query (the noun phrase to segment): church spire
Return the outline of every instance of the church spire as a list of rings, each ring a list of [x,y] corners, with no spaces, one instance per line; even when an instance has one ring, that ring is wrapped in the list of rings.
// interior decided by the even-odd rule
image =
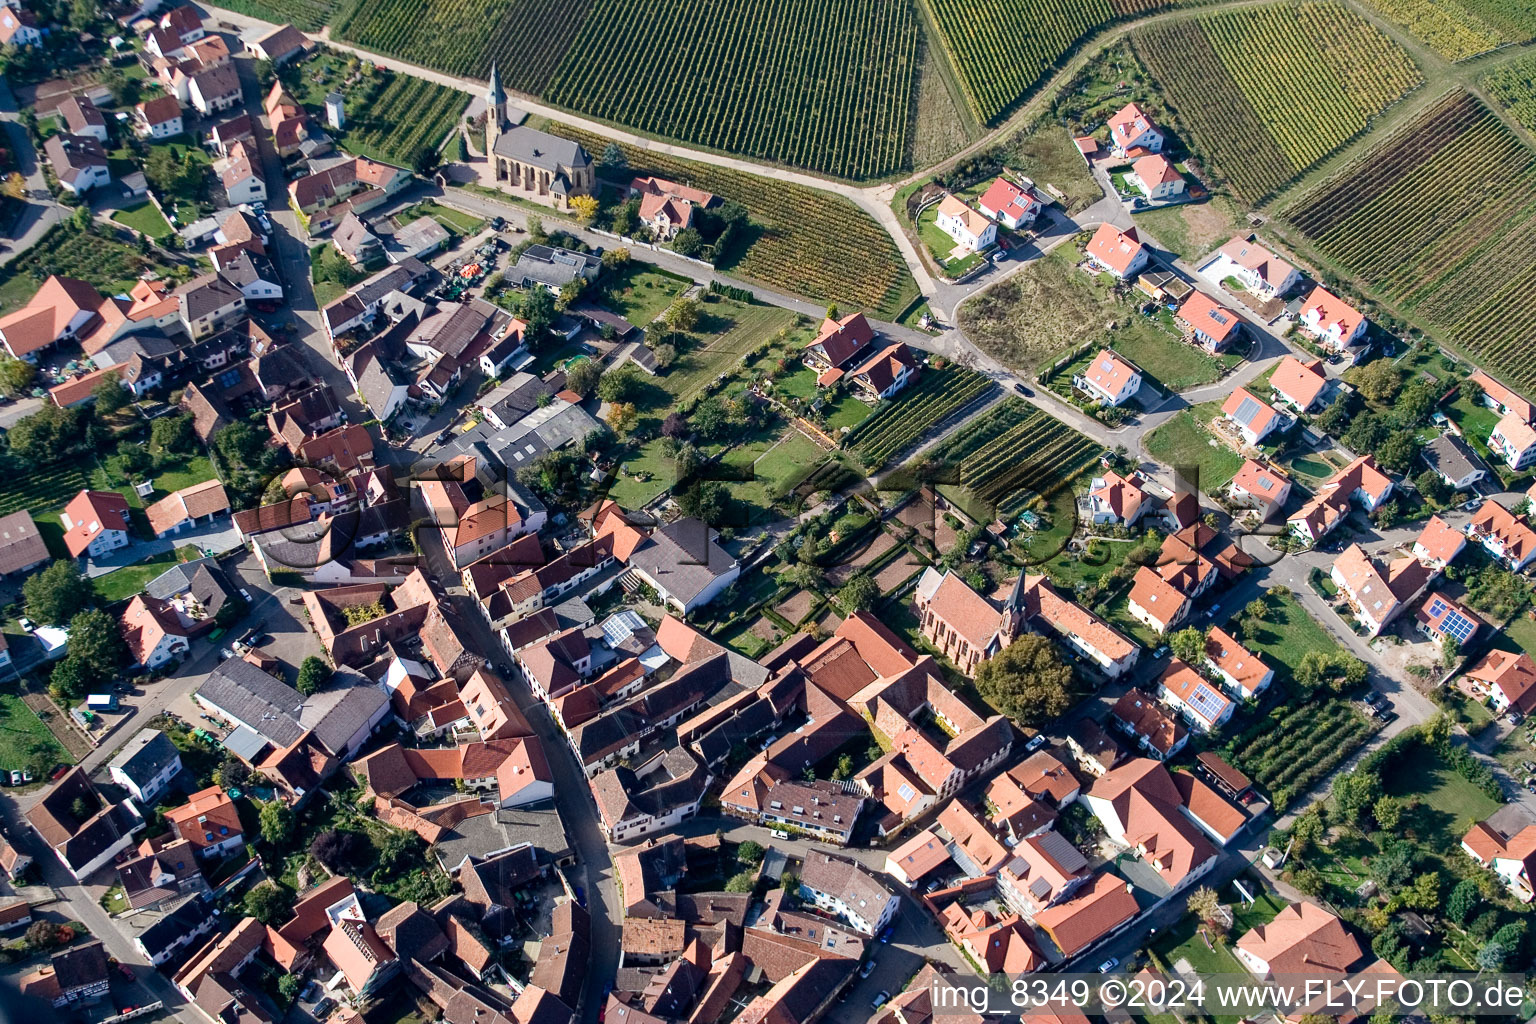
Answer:
[[[496,65],[493,61],[488,84],[486,97],[487,105],[485,127],[485,143],[487,156],[494,163],[494,150],[501,133],[505,117],[506,97]]]
[[[491,109],[498,110],[506,103],[506,95],[502,86],[497,65],[493,62],[490,72],[487,94],[487,104]]]

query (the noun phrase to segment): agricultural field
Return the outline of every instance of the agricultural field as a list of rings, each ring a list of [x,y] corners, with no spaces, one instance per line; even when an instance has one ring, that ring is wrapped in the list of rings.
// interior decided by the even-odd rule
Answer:
[[[1269,795],[1277,812],[1282,812],[1353,753],[1376,729],[1347,699],[1332,697],[1281,705],[1230,740],[1224,752],[1232,764],[1248,775]]]
[[[942,44],[959,77],[966,100],[977,119],[987,124],[994,121],[1045,77],[1081,40],[1121,17],[1145,13],[1167,5],[1163,0],[930,0]]]
[[[1190,138],[1191,147],[1206,155],[1216,171],[1243,198],[1256,203],[1267,198],[1366,128],[1381,111],[1422,83],[1422,74],[1403,49],[1363,18],[1336,4],[1310,2],[1246,8],[1144,29],[1134,36],[1135,51],[1161,86]]]
[[[1522,0],[1365,0],[1368,4],[1390,19],[1402,25],[1416,38],[1448,60],[1460,61],[1510,43],[1526,43],[1536,36],[1536,9]]]
[[[594,0],[581,29],[544,94],[548,101],[643,131],[751,157],[796,165],[843,178],[878,177],[905,166],[921,32],[912,0],[788,0],[750,5],[751,18],[733,0]]]
[[[1484,89],[1529,130],[1536,131],[1536,56],[1522,56],[1500,64],[1484,75],[1480,81]]]
[[[621,146],[634,173],[652,173],[684,181],[741,204],[748,211],[752,226],[742,250],[716,255],[716,269],[769,287],[822,302],[863,308],[884,319],[895,319],[918,297],[918,289],[894,243],[877,222],[848,200],[790,182],[771,182],[751,174],[698,163],[631,146]],[[552,133],[580,141],[591,152],[602,153],[610,140],[557,122],[547,127]]]
[[[934,459],[952,471],[952,481],[984,506],[997,510],[996,517],[1011,518],[1035,495],[1049,496],[1065,486],[1096,458],[1102,446],[1058,420],[1019,399],[1010,398],[954,435],[934,455]]]
[[[57,226],[35,244],[0,271],[0,313],[8,313],[26,304],[49,275],[56,274],[79,278],[93,285],[106,296],[127,292],[143,271],[157,268],[154,262],[115,237],[103,237],[104,229],[98,228],[84,233],[68,222]]]
[[[544,91],[581,26],[592,0],[379,0],[369,3],[352,3],[330,24],[334,38],[454,75],[486,79],[494,61],[507,89],[537,95]]]
[[[465,93],[418,77],[385,71],[372,73],[362,88],[347,90],[346,128],[336,134],[338,144],[350,152],[396,166],[412,168],[420,150],[427,146],[436,151],[457,124],[471,98]],[[321,88],[319,97],[309,105],[317,116],[326,90]]]
[[[280,24],[290,22],[303,32],[316,32],[323,28],[343,5],[337,0],[228,0],[221,5],[237,13]]]
[[[1536,155],[1497,117],[1472,96],[1459,90],[1449,93],[1334,178],[1295,200],[1284,213],[1316,250],[1342,272],[1359,280],[1375,297],[1423,325],[1436,339],[1461,348],[1496,376],[1519,388],[1536,386],[1536,215],[1530,200],[1536,181]],[[1432,205],[1422,202],[1427,193],[1436,196]]]
[[[646,133],[847,178],[880,177],[908,166],[921,33],[913,0],[782,0],[743,7],[728,0],[601,0],[557,4],[542,0],[385,0],[380,5],[358,4],[333,27],[336,37],[454,74],[485,78],[494,60],[510,89],[540,95],[549,102]]]
[[[1143,444],[1145,451],[1159,462],[1171,467],[1197,467],[1199,474],[1199,487],[1204,494],[1215,494],[1227,485],[1242,467],[1243,458],[1227,446],[1216,440],[1205,425],[1219,413],[1220,403],[1213,402],[1182,410],[1145,437]]]
[[[932,428],[996,386],[982,374],[956,366],[925,370],[917,383],[908,387],[895,398],[883,404],[861,424],[847,435],[847,445],[858,452],[865,465],[871,470],[877,470],[917,441]]]

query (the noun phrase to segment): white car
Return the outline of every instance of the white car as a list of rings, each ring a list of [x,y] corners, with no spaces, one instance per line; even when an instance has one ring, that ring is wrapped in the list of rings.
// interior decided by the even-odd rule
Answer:
[[[1102,974],[1108,974],[1120,965],[1118,958],[1112,957],[1098,966],[1098,972]]]
[[[240,588],[239,592],[244,601],[248,604],[252,603],[253,600],[251,595],[247,588]]]
[[[779,829],[770,830],[770,834],[774,839],[789,840],[791,837],[787,831]]]

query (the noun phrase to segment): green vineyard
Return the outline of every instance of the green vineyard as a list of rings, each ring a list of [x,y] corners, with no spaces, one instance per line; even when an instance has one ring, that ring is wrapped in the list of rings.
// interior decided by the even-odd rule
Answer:
[[[1498,66],[1483,77],[1481,83],[1484,89],[1528,129],[1536,132],[1536,56],[1523,56]]]
[[[409,75],[389,75],[387,81],[372,98],[349,109],[347,127],[340,141],[344,148],[397,166],[412,167],[417,153],[424,147],[437,148],[455,125],[471,99],[466,93]]]
[[[954,480],[988,506],[1011,511],[1033,494],[1049,495],[1066,485],[1092,462],[1103,446],[1022,400],[1011,398],[955,434],[934,457],[942,465],[954,471]]]
[[[1268,793],[1277,811],[1282,811],[1348,758],[1376,729],[1345,699],[1330,698],[1319,701],[1309,701],[1280,709],[1232,739],[1224,752],[1234,765],[1254,779]]]
[[[1463,60],[1510,43],[1524,43],[1536,38],[1536,9],[1526,0],[1365,0],[1368,4],[1390,19],[1404,26],[1411,34],[1445,58],[1454,61]]]
[[[304,32],[316,32],[329,23],[340,5],[339,0],[225,0],[221,6],[240,14],[277,23],[290,22]]]
[[[532,95],[542,94],[583,22],[590,0],[375,0],[369,3],[352,3],[332,25],[332,37],[454,75],[485,79],[494,60],[506,87]]]
[[[917,288],[892,240],[873,219],[848,200],[816,189],[678,158],[625,145],[624,156],[635,173],[653,173],[702,188],[745,206],[755,229],[744,251],[717,257],[717,269],[778,290],[824,302],[856,305],[886,319],[895,319],[917,296]],[[557,122],[548,126],[550,132],[580,141],[591,153],[602,153],[610,140]]]
[[[916,85],[920,31],[913,0],[764,0],[748,5],[726,0],[381,0],[354,4],[332,26],[336,38],[449,73],[483,79],[494,61],[508,87],[595,117],[680,141],[849,178],[876,177],[897,171],[907,163]]]
[[[979,121],[990,123],[1039,83],[1080,41],[1119,18],[1157,10],[1179,0],[929,0],[946,55],[958,74],[968,104]]]
[[[1498,377],[1530,390],[1536,383],[1536,156],[1501,120],[1470,95],[1458,90],[1447,94],[1336,177],[1295,201],[1285,214],[1329,260],[1370,287],[1376,296],[1422,323],[1435,336],[1468,352]]]
[[[1142,30],[1133,36],[1136,52],[1159,83],[1194,144],[1238,194],[1252,202],[1263,201],[1366,128],[1380,112],[1422,82],[1422,75],[1405,52],[1375,27],[1341,6],[1311,2],[1241,9]]]
[[[884,403],[847,436],[848,444],[859,452],[867,469],[878,469],[916,442],[931,429],[996,386],[993,382],[981,374],[954,365],[939,369],[926,369],[916,385],[911,386],[894,399]]]
[[[765,160],[794,164],[844,178],[879,176],[901,168],[906,158],[920,30],[911,0],[759,0],[746,18],[736,0],[596,0],[544,96],[551,102],[647,132]]]

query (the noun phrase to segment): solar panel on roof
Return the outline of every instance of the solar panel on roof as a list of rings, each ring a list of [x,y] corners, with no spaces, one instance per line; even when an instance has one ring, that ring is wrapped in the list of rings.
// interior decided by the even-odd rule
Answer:
[[[1202,683],[1197,686],[1190,699],[1190,704],[1198,715],[1208,720],[1214,720],[1222,710],[1225,700]]]
[[[1245,397],[1241,401],[1234,417],[1245,424],[1250,422],[1258,413],[1261,407],[1257,401],[1250,397]]]

